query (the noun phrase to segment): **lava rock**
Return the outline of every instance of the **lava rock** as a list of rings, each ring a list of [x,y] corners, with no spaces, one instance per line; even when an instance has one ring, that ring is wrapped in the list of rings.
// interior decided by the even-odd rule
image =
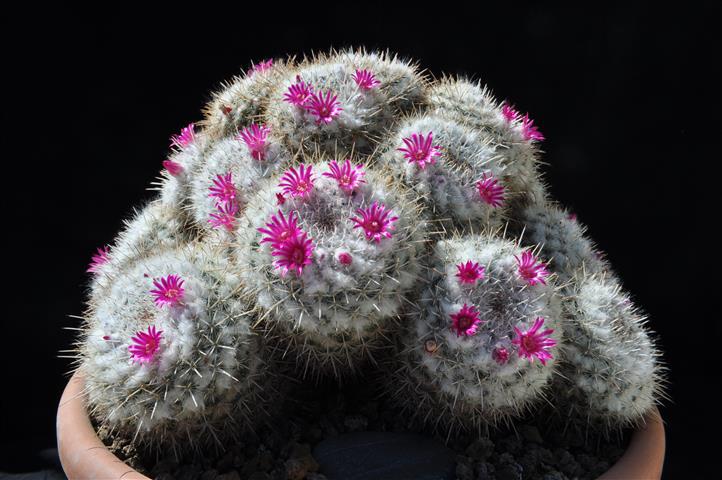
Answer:
[[[455,453],[436,440],[425,436],[406,433],[374,432],[355,432],[322,441],[314,449],[314,455],[320,466],[320,471],[330,480],[401,480],[405,479],[424,480],[454,480],[456,470]]]

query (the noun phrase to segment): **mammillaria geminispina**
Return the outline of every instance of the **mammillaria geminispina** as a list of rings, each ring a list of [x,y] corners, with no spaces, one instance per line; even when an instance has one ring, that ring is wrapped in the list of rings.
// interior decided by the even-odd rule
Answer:
[[[432,81],[413,63],[385,53],[348,50],[296,60],[269,59],[256,64],[215,93],[202,118],[171,137],[169,156],[159,160],[159,196],[136,213],[112,245],[98,248],[87,271],[93,276],[77,362],[85,375],[92,417],[142,446],[193,450],[256,426],[278,401],[276,367],[285,361],[301,381],[344,380],[366,370],[380,371],[386,393],[413,419],[447,430],[489,427],[545,405],[558,405],[581,422],[597,419],[610,430],[637,423],[662,395],[663,371],[655,344],[640,313],[577,220],[549,198],[538,168],[543,127],[475,82],[447,76]]]

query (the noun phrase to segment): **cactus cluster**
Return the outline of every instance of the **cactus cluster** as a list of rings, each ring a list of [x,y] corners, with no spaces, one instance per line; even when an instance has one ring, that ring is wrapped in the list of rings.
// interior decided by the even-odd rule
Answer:
[[[112,246],[99,249],[90,267],[92,274],[83,330],[78,342],[78,366],[85,375],[91,413],[96,420],[147,448],[195,449],[256,427],[279,402],[281,379],[290,364],[297,379],[313,382],[329,376],[341,381],[369,368],[381,373],[386,391],[410,417],[446,431],[487,428],[549,404],[570,418],[599,423],[607,431],[638,423],[663,395],[664,368],[642,313],[633,305],[609,266],[575,218],[548,198],[538,165],[543,136],[533,121],[477,83],[448,76],[432,81],[415,64],[386,53],[349,50],[303,58],[260,62],[215,93],[201,122],[189,125],[171,139],[171,151],[155,187],[160,195],[130,218]]]

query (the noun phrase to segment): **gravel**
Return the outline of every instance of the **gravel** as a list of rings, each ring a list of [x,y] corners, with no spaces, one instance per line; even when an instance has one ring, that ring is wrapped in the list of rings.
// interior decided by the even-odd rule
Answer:
[[[164,456],[164,451],[155,457],[142,456],[124,439],[111,436],[105,428],[97,428],[99,436],[114,454],[140,472],[157,479],[208,480],[327,480],[312,454],[314,446],[322,440],[346,433],[364,431],[423,432],[418,426],[407,425],[397,410],[374,390],[372,382],[363,380],[342,387],[329,383],[314,385],[300,384],[294,387],[293,394],[286,397],[282,415],[271,425],[260,428],[240,444],[229,446],[223,454],[210,454],[194,459],[178,459]],[[610,468],[623,453],[632,431],[626,430],[614,439],[606,439],[587,433],[583,435],[564,432],[563,426],[542,422],[539,414],[517,421],[513,427],[490,432],[489,437],[461,436],[449,439],[448,446],[456,452],[456,475],[459,480],[497,479],[502,480],[534,479],[555,480],[595,478]]]

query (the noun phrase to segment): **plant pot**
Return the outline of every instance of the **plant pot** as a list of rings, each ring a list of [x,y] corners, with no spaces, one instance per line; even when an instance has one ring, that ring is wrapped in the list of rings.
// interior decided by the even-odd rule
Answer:
[[[124,463],[112,454],[99,439],[88,417],[83,390],[83,375],[77,371],[68,382],[59,403],[56,426],[59,456],[64,470],[69,479],[103,479],[150,480]],[[645,426],[634,432],[627,450],[612,468],[599,478],[604,480],[619,479],[661,479],[665,450],[665,432],[660,413],[656,407],[647,416]]]

